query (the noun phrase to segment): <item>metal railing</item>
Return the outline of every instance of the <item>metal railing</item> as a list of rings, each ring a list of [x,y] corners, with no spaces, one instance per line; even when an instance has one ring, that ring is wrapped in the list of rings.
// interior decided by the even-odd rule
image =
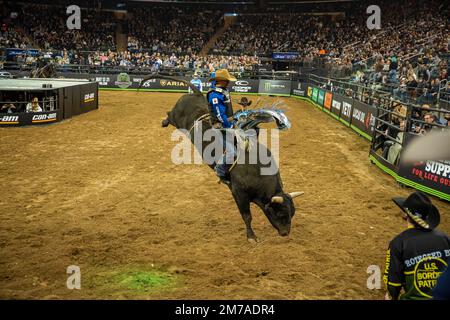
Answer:
[[[34,108],[33,110],[33,105],[32,101],[19,101],[22,99],[12,99],[5,101],[0,101],[0,114],[9,113],[19,113],[28,112],[32,113],[37,112],[52,111],[56,111],[58,108],[58,96],[56,95],[42,98],[42,100],[37,100],[37,105],[41,110],[36,112]]]

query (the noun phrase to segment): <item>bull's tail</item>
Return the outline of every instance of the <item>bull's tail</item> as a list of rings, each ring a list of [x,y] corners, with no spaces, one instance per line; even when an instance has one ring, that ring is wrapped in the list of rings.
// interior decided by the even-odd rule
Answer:
[[[144,77],[140,83],[138,90],[139,89],[140,89],[145,82],[152,79],[162,79],[176,81],[184,83],[191,88],[191,89],[194,93],[199,95],[203,95],[201,91],[198,88],[188,81],[183,79],[179,79],[174,77],[167,76],[156,74],[155,73],[148,76]]]

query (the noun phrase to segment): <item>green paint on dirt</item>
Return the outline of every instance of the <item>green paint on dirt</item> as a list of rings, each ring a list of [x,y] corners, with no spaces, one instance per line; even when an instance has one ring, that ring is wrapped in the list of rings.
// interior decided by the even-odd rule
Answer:
[[[129,271],[131,272],[126,272],[116,275],[115,279],[120,285],[128,288],[129,289],[143,291],[168,288],[172,287],[175,283],[175,276],[161,271]]]

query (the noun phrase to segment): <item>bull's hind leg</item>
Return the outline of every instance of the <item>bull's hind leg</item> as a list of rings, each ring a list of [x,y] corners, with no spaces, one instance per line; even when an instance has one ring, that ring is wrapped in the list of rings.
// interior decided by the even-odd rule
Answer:
[[[240,212],[246,226],[247,240],[252,243],[256,243],[257,242],[257,238],[253,230],[251,225],[252,219],[250,208],[250,202],[247,198],[247,197],[240,195],[236,195],[233,192],[233,196],[235,200]]]

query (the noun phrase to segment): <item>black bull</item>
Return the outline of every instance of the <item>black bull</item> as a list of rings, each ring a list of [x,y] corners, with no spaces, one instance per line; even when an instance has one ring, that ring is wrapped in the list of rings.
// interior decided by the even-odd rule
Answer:
[[[261,175],[261,168],[268,166],[261,164],[259,153],[258,154],[256,164],[247,164],[249,157],[247,150],[245,156],[246,161],[242,164],[236,164],[230,173],[230,183],[229,187],[242,216],[246,226],[247,239],[251,242],[257,241],[256,237],[251,225],[252,218],[250,208],[251,201],[261,208],[274,228],[277,229],[281,236],[285,236],[289,235],[291,227],[291,221],[295,213],[293,198],[303,193],[300,192],[284,193],[282,182],[278,169],[275,175]],[[148,76],[142,80],[141,85],[148,80],[157,78],[178,81],[184,83],[192,89],[194,93],[183,95],[177,102],[173,109],[167,113],[168,117],[162,121],[163,128],[170,124],[179,129],[183,129],[190,130],[193,126],[195,121],[202,116],[209,113],[206,99],[198,89],[188,82],[183,80],[158,75],[156,76]],[[267,150],[263,144],[258,143],[258,150],[262,149],[271,159],[271,164],[274,160],[269,150]],[[211,128],[210,122],[204,121],[202,124],[202,133]],[[202,150],[198,150],[203,156],[203,151],[209,142],[202,141]],[[190,138],[193,143],[194,134]],[[209,166],[213,168],[214,164]]]

